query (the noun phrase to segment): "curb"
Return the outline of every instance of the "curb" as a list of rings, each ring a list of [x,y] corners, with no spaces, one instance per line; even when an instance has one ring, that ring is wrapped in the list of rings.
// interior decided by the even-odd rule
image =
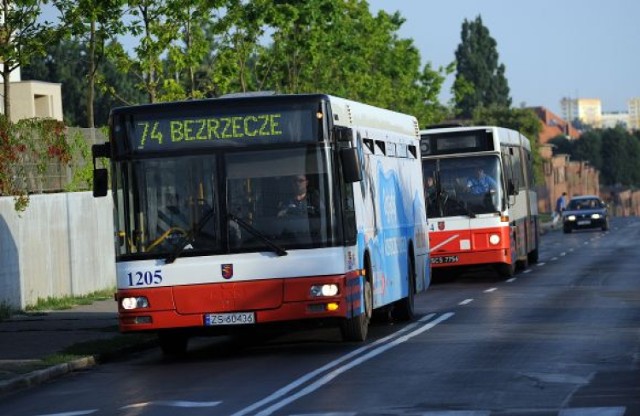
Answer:
[[[61,377],[71,372],[88,369],[98,365],[115,359],[120,355],[133,353],[157,347],[157,341],[152,340],[101,354],[78,358],[68,362],[59,364],[46,368],[19,375],[11,379],[0,382],[0,395],[2,395],[19,390],[30,388],[41,384],[47,381]]]
[[[35,371],[21,375],[9,380],[0,382],[0,394],[3,394],[21,389],[24,389],[38,385],[52,379],[57,378],[74,371],[90,368],[96,365],[98,361],[97,357],[89,356],[77,359],[67,363],[60,364],[47,368]]]

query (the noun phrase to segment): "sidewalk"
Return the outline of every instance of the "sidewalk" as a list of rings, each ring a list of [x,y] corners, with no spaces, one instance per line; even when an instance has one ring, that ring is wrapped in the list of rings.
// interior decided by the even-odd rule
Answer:
[[[14,315],[10,319],[0,322],[0,395],[15,390],[32,386],[76,370],[88,368],[108,358],[109,354],[123,354],[128,352],[115,344],[112,351],[95,355],[79,356],[75,353],[64,351],[71,347],[95,341],[113,340],[122,337],[117,328],[117,310],[115,300],[104,300],[66,310],[42,312],[23,315]],[[149,341],[138,347],[151,347]],[[51,356],[59,358],[52,363]]]

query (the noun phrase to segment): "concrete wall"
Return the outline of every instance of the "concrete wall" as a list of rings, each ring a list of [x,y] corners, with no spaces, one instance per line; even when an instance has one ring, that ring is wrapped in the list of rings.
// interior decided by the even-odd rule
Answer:
[[[113,207],[111,198],[93,198],[91,192],[64,193],[31,195],[28,208],[20,214],[15,211],[13,197],[0,197],[0,302],[20,309],[36,303],[39,298],[85,295],[92,292],[115,287]]]

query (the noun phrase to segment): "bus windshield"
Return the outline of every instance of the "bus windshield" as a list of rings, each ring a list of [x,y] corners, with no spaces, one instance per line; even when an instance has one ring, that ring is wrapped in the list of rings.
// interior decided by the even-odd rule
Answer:
[[[131,162],[123,162],[116,165],[116,218],[119,236],[116,252],[120,258],[170,258],[175,252],[182,256],[257,251],[273,251],[275,246],[279,249],[321,247],[335,245],[336,223],[333,199],[333,189],[327,167],[328,153],[326,149],[311,145],[285,149],[229,151],[195,155],[144,159]]]
[[[502,211],[503,197],[502,176],[498,156],[478,156],[476,157],[428,159],[423,160],[423,171],[427,188],[427,213],[429,218],[461,215],[465,215],[473,217],[477,214],[495,213]],[[430,182],[434,185],[429,187]]]

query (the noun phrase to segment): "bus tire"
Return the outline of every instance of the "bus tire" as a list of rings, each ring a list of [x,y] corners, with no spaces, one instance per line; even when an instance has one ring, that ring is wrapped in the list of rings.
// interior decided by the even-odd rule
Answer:
[[[536,249],[535,249],[528,253],[528,260],[529,264],[535,264],[538,262],[539,258],[539,252],[537,247]]]
[[[415,289],[416,275],[412,252],[410,250],[408,258],[407,272],[408,286],[408,296],[396,302],[393,309],[393,318],[399,321],[412,321],[415,315]]]
[[[182,332],[176,331],[162,331],[158,333],[158,338],[159,344],[163,354],[168,357],[173,357],[180,356],[185,354],[188,346],[188,336]]]
[[[504,278],[509,278],[514,276],[516,269],[516,268],[515,264],[508,263],[510,264],[501,263],[496,266],[496,269],[499,275]]]
[[[347,319],[341,323],[341,330],[343,341],[349,341],[362,342],[366,340],[368,333],[368,329],[372,314],[372,309],[373,297],[371,284],[369,280],[365,279],[363,283],[363,292],[364,312],[361,314],[355,317]]]

